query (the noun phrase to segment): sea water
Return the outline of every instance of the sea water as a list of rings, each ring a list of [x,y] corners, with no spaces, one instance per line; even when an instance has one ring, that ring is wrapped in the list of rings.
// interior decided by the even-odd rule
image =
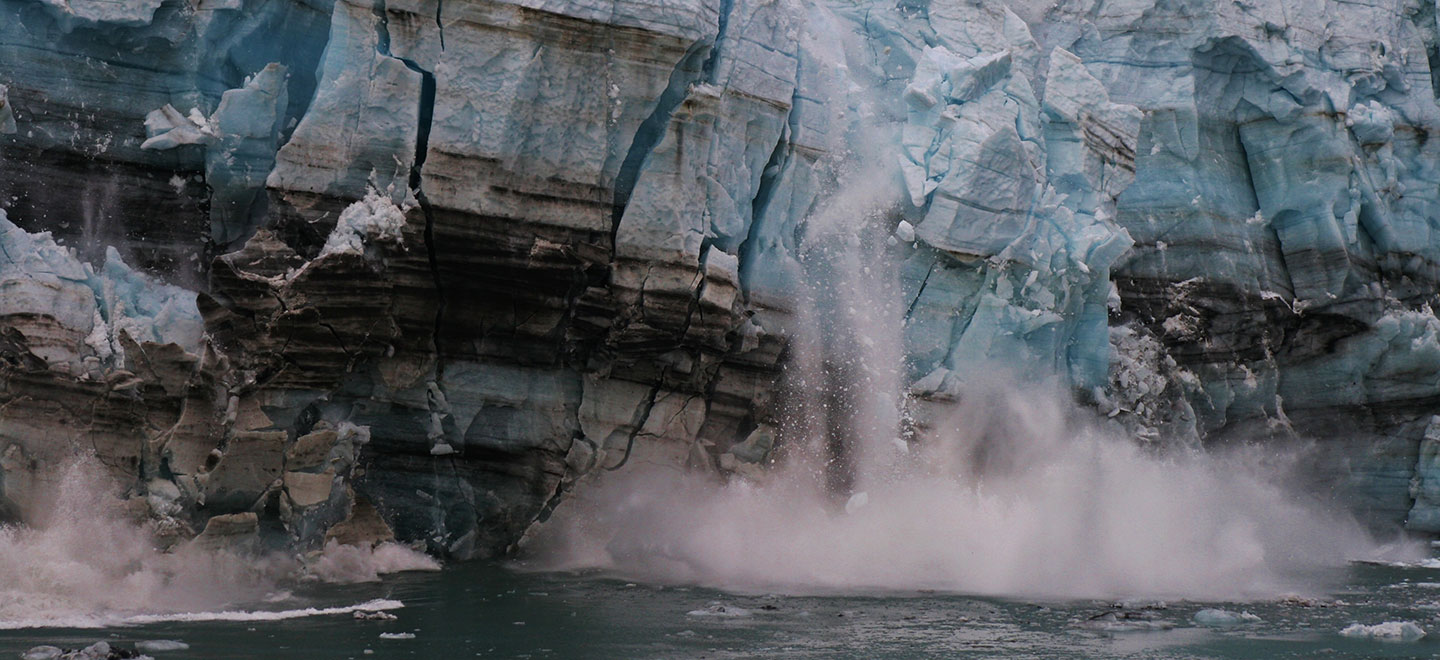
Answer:
[[[368,584],[302,584],[280,600],[230,608],[227,616],[172,615],[95,628],[44,626],[0,631],[0,658],[13,658],[38,645],[79,648],[101,640],[121,649],[145,642],[155,658],[533,658],[873,658],[981,657],[986,658],[1391,658],[1440,657],[1440,634],[1415,638],[1400,630],[1440,631],[1440,569],[1414,564],[1351,563],[1318,577],[1327,585],[1321,593],[1235,602],[1012,599],[915,590],[792,595],[634,582],[595,572],[532,572],[517,564],[473,563],[448,566],[443,571],[397,573]],[[359,618],[355,613],[381,609],[395,618]]]

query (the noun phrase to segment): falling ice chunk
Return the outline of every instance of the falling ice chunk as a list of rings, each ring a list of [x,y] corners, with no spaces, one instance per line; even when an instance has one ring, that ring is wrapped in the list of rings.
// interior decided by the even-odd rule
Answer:
[[[913,225],[907,221],[902,220],[897,226],[894,232],[894,236],[900,240],[908,243],[915,241],[915,233]]]

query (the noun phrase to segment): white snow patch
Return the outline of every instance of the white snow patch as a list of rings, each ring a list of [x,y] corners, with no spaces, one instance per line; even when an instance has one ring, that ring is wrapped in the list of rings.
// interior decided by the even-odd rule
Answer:
[[[64,650],[54,646],[46,645],[32,648],[21,654],[21,660],[57,660],[64,654]]]

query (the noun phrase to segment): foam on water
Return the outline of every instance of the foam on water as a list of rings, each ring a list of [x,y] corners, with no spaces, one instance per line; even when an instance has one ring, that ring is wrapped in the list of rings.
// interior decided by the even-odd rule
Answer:
[[[441,568],[439,562],[424,553],[394,542],[382,543],[374,547],[341,545],[332,539],[326,545],[322,554],[315,560],[309,563],[306,569],[308,575],[325,582],[336,583],[357,583],[378,581],[381,575],[407,571],[435,571]]]
[[[109,613],[0,621],[0,630],[9,630],[31,628],[65,628],[88,629],[117,627],[179,622],[187,623],[204,622],[267,622],[318,616],[331,616],[367,612],[387,611],[405,607],[402,601],[387,599],[373,599],[365,602],[348,605],[328,607],[311,607],[281,610],[254,610],[246,609],[125,615]]]

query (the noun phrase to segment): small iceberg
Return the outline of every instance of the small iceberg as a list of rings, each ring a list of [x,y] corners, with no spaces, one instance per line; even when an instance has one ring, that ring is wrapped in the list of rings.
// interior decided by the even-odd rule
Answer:
[[[1426,632],[1412,621],[1390,621],[1373,625],[1353,624],[1341,630],[1340,634],[1345,637],[1371,639],[1383,641],[1413,642],[1426,636]]]
[[[1194,622],[1203,626],[1221,627],[1262,622],[1261,618],[1247,611],[1237,612],[1222,609],[1209,608],[1198,611],[1193,617]]]
[[[136,643],[137,650],[149,653],[175,651],[186,650],[190,648],[189,644],[176,640],[144,640]]]
[[[380,633],[378,638],[389,640],[405,640],[414,639],[417,635],[407,632],[402,632],[398,633]]]
[[[708,608],[694,610],[687,612],[688,616],[710,617],[733,618],[751,616],[751,611],[747,609],[718,603],[713,603]]]

